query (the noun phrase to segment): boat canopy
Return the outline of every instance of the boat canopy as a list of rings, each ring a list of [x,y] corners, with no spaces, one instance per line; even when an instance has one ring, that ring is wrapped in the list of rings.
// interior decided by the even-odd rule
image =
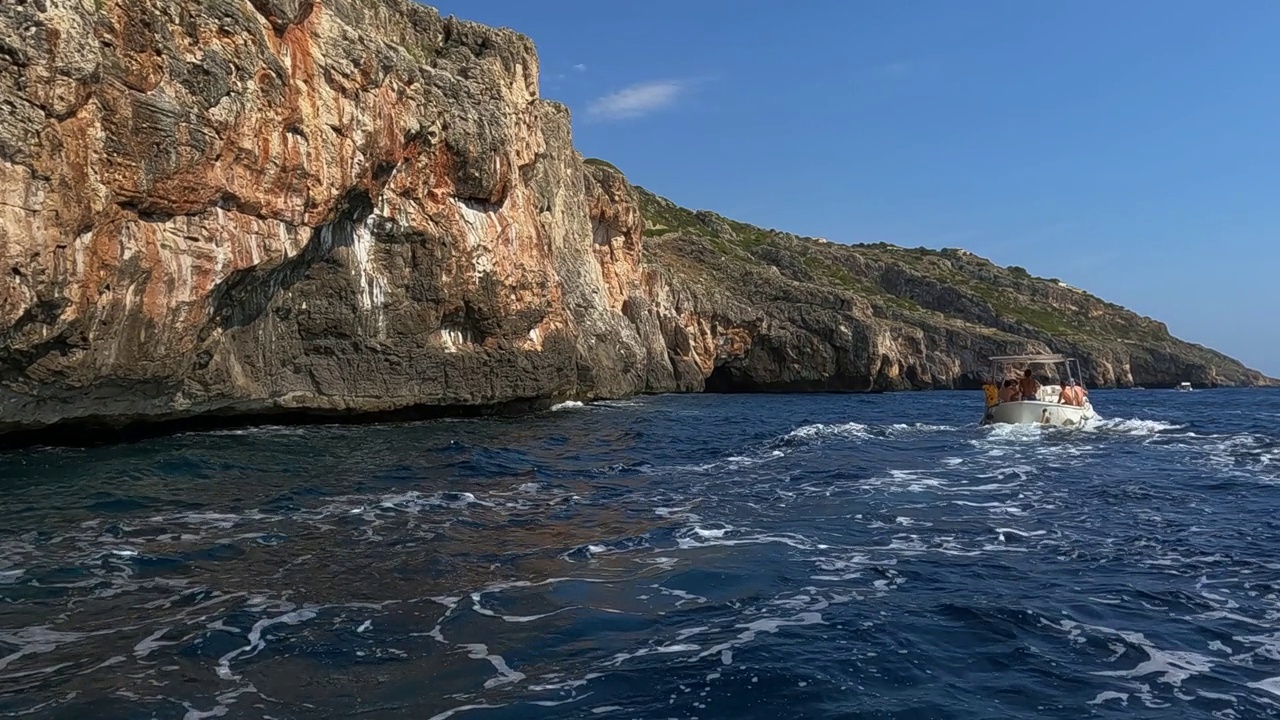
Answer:
[[[1054,364],[1065,362],[1067,357],[1060,354],[1030,354],[1026,355],[993,356],[988,359],[996,363],[1031,363]]]

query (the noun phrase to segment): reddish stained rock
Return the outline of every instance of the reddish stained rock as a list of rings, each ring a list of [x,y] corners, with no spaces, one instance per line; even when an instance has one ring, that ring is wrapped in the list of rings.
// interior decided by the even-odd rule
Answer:
[[[364,413],[418,406],[477,407],[627,394],[648,389],[634,361],[644,350],[618,299],[639,261],[633,246],[621,274],[594,251],[583,164],[572,147],[568,112],[537,97],[537,59],[531,42],[515,33],[457,21],[405,0],[261,1],[243,5],[216,0],[105,0],[95,15],[83,4],[57,1],[4,6],[3,25],[37,29],[6,40],[17,45],[0,68],[0,104],[16,119],[0,131],[0,431],[80,421],[114,425],[211,413],[251,414],[290,411]]]

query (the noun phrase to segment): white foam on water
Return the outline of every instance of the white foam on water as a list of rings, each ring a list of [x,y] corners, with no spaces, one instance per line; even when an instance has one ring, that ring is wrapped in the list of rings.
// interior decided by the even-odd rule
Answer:
[[[1130,694],[1112,691],[1104,691],[1097,694],[1094,699],[1088,702],[1089,705],[1100,705],[1112,700],[1119,700],[1123,706],[1127,707]]]
[[[1086,426],[1082,429],[1095,432],[1111,432],[1132,435],[1153,435],[1159,433],[1184,429],[1188,426],[1158,420],[1138,419],[1111,419],[1109,420],[1099,420]]]
[[[666,507],[657,507],[653,509],[654,514],[666,518],[673,518],[684,519],[692,522],[696,522],[700,520],[699,516],[688,511],[692,509],[692,505],[684,507],[676,507],[672,508]]]
[[[912,518],[904,516],[895,516],[893,523],[887,523],[876,520],[869,523],[867,527],[874,529],[880,529],[902,527],[932,527],[934,523],[916,520]]]
[[[201,720],[212,717],[221,717],[229,711],[230,705],[234,704],[241,695],[248,693],[258,694],[257,690],[251,683],[239,688],[217,695],[215,699],[217,704],[209,711],[201,711],[196,709],[189,703],[182,703],[186,711],[182,720]]]
[[[595,405],[612,408],[624,408],[637,407],[645,404],[643,398],[630,398],[623,400],[603,400],[592,403]]]
[[[708,599],[702,596],[696,595],[680,589],[670,588],[661,585],[655,584],[649,586],[658,590],[664,594],[680,598],[679,602],[675,603],[675,607],[679,607],[688,602],[707,603]],[[683,639],[688,635],[682,635],[679,639]]]
[[[969,441],[976,444],[992,440],[1007,441],[1028,442],[1041,440],[1047,428],[1034,424],[996,424],[984,426],[987,437],[983,440]]]
[[[489,662],[498,672],[499,676],[485,681],[484,687],[488,689],[502,685],[520,682],[526,678],[525,674],[511,669],[502,656],[490,653],[486,644],[480,643],[464,643],[457,645],[466,650],[470,659],[483,659]]]
[[[786,545],[799,549],[826,549],[826,545],[813,542],[801,535],[793,533],[785,533],[746,535],[731,538],[719,537],[707,537],[696,532],[698,528],[692,528],[681,531],[681,536],[677,538],[677,547],[682,550],[720,546],[752,545],[776,543]]]
[[[890,558],[884,563],[872,561],[868,555],[855,554],[844,558],[817,558],[812,561],[823,574],[811,575],[811,579],[824,581],[841,582],[861,577],[868,567],[896,563],[896,559]]]
[[[646,474],[694,473],[699,474],[714,474],[713,471],[738,470],[770,462],[786,456],[786,452],[775,449],[748,455],[736,455],[707,462],[694,464],[675,465],[661,468],[651,468],[643,470]]]
[[[912,435],[926,433],[948,432],[959,430],[956,426],[936,425],[923,423],[907,424],[900,423],[889,426],[888,429],[890,436]]]
[[[558,682],[537,684],[528,686],[529,690],[536,691],[561,690],[569,690],[586,685],[590,680],[604,676],[600,673],[589,673],[580,678]],[[551,673],[553,674],[541,676],[545,678],[554,678],[559,676],[559,673]]]
[[[135,629],[136,625],[89,632],[74,632],[53,630],[48,625],[26,627],[15,630],[0,630],[0,643],[19,648],[6,656],[0,657],[0,672],[14,662],[26,656],[49,653],[66,645],[73,645],[89,638]]]
[[[549,410],[558,411],[576,409],[585,407],[584,402],[569,400],[553,405]]]
[[[977,475],[980,478],[988,478],[1000,480],[1004,480],[1012,476],[1021,481],[1027,480],[1029,476],[1039,473],[1037,469],[1029,465],[1021,464],[994,469],[992,472]]]
[[[617,666],[629,659],[654,654],[664,654],[694,652],[700,649],[699,645],[684,643],[676,643],[678,644],[648,647],[644,648],[628,653],[618,653],[609,661],[604,664],[607,666]]]
[[[140,659],[144,658],[156,649],[166,646],[177,644],[180,641],[160,641],[159,638],[163,636],[174,628],[171,626],[166,626],[154,632],[147,637],[135,644],[133,651],[136,658]]]
[[[1249,687],[1261,690],[1274,695],[1280,696],[1280,677],[1273,677],[1264,680],[1248,683]]]
[[[1280,483],[1280,450],[1275,439],[1252,433],[1243,433],[1224,437],[1213,437],[1207,441],[1194,444],[1178,445],[1180,449],[1202,454],[1204,462],[1217,472],[1236,477],[1272,484]]]
[[[561,700],[538,700],[528,701],[528,704],[544,707],[553,707],[570,703],[578,702],[594,693],[585,693],[579,696],[575,695],[572,697]]]
[[[701,658],[712,655],[716,655],[732,648],[746,644],[754,640],[759,633],[777,633],[782,627],[811,625],[824,623],[821,613],[815,612],[802,612],[790,618],[767,618],[754,621],[749,623],[736,625],[736,627],[745,628],[736,638],[716,645],[700,653],[697,657]]]
[[[443,491],[425,495],[417,491],[409,491],[404,493],[391,494],[382,496],[376,505],[376,509],[386,509],[412,513],[443,508],[460,509],[472,504],[488,507],[495,507],[494,503],[478,499],[473,493],[465,491]]]
[[[710,628],[706,626],[698,626],[700,627],[688,628],[681,630],[677,633],[677,640],[682,641],[692,636],[708,631]]]
[[[564,612],[569,610],[578,609],[577,606],[570,606],[562,608],[549,612],[540,614],[520,616],[500,614],[486,608],[480,604],[480,593],[473,593],[472,596],[473,601],[472,610],[477,613],[485,616],[497,618],[509,623],[525,623],[532,622]]]
[[[435,715],[427,720],[445,720],[461,712],[466,712],[471,710],[488,709],[499,709],[507,706],[509,704],[490,704],[481,703],[477,704],[470,704],[459,706]]]
[[[1032,538],[1046,535],[1048,531],[1025,531],[1013,528],[996,528],[995,531],[1001,543],[1009,542],[1011,538]]]
[[[1196,690],[1196,696],[1229,702],[1234,704],[1238,702],[1238,698],[1234,696],[1226,694],[1213,692],[1202,690]]]
[[[802,441],[810,442],[831,439],[869,439],[873,436],[868,432],[868,426],[860,423],[851,422],[839,424],[831,424],[817,423],[797,428],[782,436],[781,440]]]
[[[673,569],[682,562],[679,558],[667,556],[659,556],[650,558],[636,558],[634,562],[652,566],[662,571],[669,571]]]
[[[472,611],[485,616],[497,618],[510,623],[524,623],[531,622],[567,611],[581,609],[579,606],[566,606],[550,612],[535,615],[521,616],[499,614],[482,606],[481,598],[486,594],[499,593],[509,589],[524,588],[530,588],[567,582],[577,582],[597,584],[613,582],[612,580],[603,578],[575,577],[555,577],[537,581],[510,581],[491,584],[480,590],[469,593],[472,603]]]
[[[1083,641],[1082,632],[1089,631],[1103,637],[1117,638],[1147,654],[1147,659],[1129,670],[1092,671],[1093,675],[1134,679],[1152,675],[1158,675],[1157,681],[1179,688],[1184,681],[1194,676],[1208,673],[1217,664],[1218,660],[1195,652],[1182,650],[1166,650],[1157,647],[1141,633],[1122,631],[1101,626],[1090,625],[1069,620],[1062,620],[1056,625],[1045,623],[1067,631],[1074,640]],[[1124,652],[1121,646],[1116,658]]]
[[[282,615],[257,621],[253,626],[247,636],[248,644],[230,652],[220,658],[216,667],[216,672],[219,677],[225,680],[235,680],[240,678],[231,671],[230,665],[233,660],[252,657],[266,647],[266,643],[262,636],[263,631],[270,626],[278,624],[294,625],[316,618],[319,607],[305,609],[288,612]]]

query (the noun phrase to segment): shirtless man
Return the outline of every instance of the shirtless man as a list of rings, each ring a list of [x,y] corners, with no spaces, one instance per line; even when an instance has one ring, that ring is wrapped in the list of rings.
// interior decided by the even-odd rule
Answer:
[[[999,392],[999,401],[1002,403],[1016,401],[1020,399],[1019,393],[1016,380],[1011,379],[1006,379]]]
[[[1067,380],[1060,391],[1059,398],[1059,403],[1077,407],[1083,407],[1085,395],[1083,390],[1078,384],[1077,380],[1073,378]]]
[[[1035,400],[1040,386],[1038,382],[1032,375],[1031,369],[1027,369],[1018,383],[1018,386],[1022,399],[1029,400]]]

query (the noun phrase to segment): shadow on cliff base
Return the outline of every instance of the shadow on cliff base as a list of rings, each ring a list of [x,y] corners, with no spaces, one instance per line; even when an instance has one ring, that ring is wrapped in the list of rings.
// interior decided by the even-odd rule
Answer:
[[[842,375],[834,376],[819,380],[813,379],[799,379],[768,381],[761,381],[739,368],[726,365],[721,365],[716,367],[706,379],[704,385],[704,392],[715,394],[750,393],[801,393],[824,392],[876,393],[895,389],[886,385],[874,382],[872,378]]]
[[[414,422],[452,418],[513,417],[548,410],[557,400],[545,398],[530,398],[489,405],[421,405],[393,410],[365,413],[351,413],[343,411],[301,410],[293,409],[235,415],[233,410],[222,413],[215,412],[187,417],[169,418],[120,423],[118,418],[83,418],[40,428],[22,429],[0,434],[0,452],[43,446],[85,448],[130,443],[183,434],[268,426],[328,425],[352,425]]]

